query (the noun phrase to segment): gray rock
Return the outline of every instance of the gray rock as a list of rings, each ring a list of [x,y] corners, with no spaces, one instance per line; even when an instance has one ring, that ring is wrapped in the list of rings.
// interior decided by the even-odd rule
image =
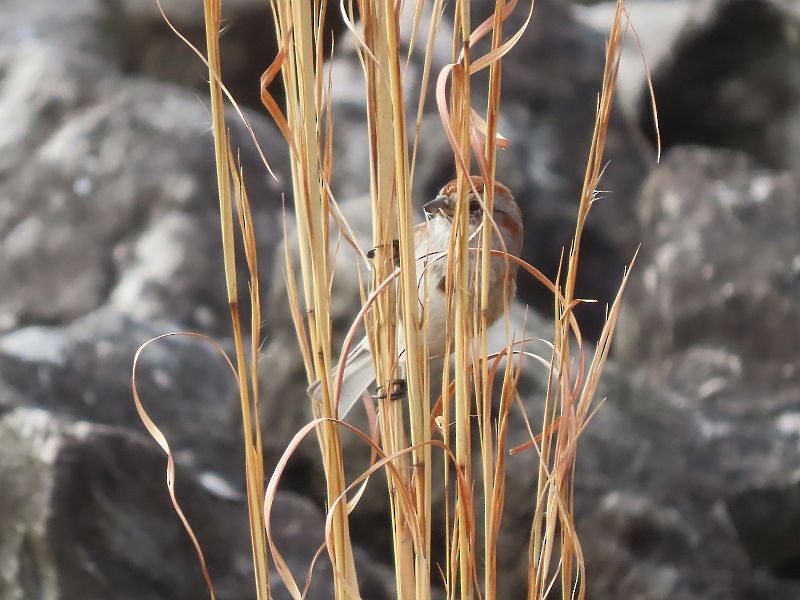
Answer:
[[[797,181],[792,175],[761,169],[743,154],[684,147],[671,152],[645,185],[639,203],[644,242],[636,276],[626,297],[619,333],[619,355],[629,362],[650,363],[657,368],[668,364],[665,358],[697,344],[717,345],[743,357],[745,371],[752,374],[766,369],[793,375],[798,354],[800,273],[800,205],[797,200]]]
[[[796,183],[791,175],[764,170],[742,154],[696,148],[673,149],[644,187],[639,212],[646,242],[624,304],[618,334],[618,363],[605,380],[616,388],[584,435],[576,481],[577,502],[593,597],[690,598],[761,598],[777,593],[792,596],[799,592],[794,573],[798,547],[782,533],[798,517],[791,507],[797,477],[790,466],[799,461],[797,416],[800,385],[796,369],[797,306],[791,264],[798,253]]]
[[[798,124],[800,118],[800,56],[798,49],[800,30],[800,12],[795,2],[781,0],[722,0],[715,3],[715,10],[694,24],[678,41],[670,55],[653,73],[663,142],[666,149],[681,144],[698,144],[746,151],[773,168],[798,168]],[[649,101],[643,99],[641,105],[642,125],[647,134],[652,131]]]
[[[726,500],[726,505],[739,535],[749,550],[750,558],[756,566],[772,570],[789,578],[793,578],[796,573],[796,562],[800,552],[796,539],[791,533],[798,530],[800,514],[797,509],[800,498],[800,486],[795,472],[792,478],[780,484],[765,484],[747,489],[732,495]]]
[[[6,415],[1,422],[3,452],[0,460],[1,500],[3,519],[1,597],[7,600],[47,596],[54,598],[148,598],[200,597],[207,594],[191,544],[173,510],[164,483],[165,458],[150,444],[124,430],[79,423],[68,427],[39,410],[18,409]],[[177,479],[182,505],[200,540],[221,597],[247,597],[251,580],[246,525],[246,507],[214,497],[179,470]]]
[[[64,125],[76,112],[81,110],[99,96],[110,93],[114,72],[102,61],[89,55],[63,50],[35,39],[25,39],[17,43],[0,46],[0,69],[3,75],[0,85],[0,110],[5,117],[0,132],[0,172],[7,178],[20,168],[52,134],[54,130]],[[4,218],[10,208],[4,206],[3,212]],[[44,80],[49,85],[41,85]]]
[[[662,384],[690,407],[698,410],[698,426],[704,442],[714,454],[717,468],[725,486],[726,493],[738,494],[745,489],[789,483],[794,476],[792,467],[800,458],[797,442],[800,431],[796,421],[800,406],[800,380],[796,373],[782,372],[773,364],[759,372],[752,368],[753,359],[723,348],[698,345],[688,350],[671,355],[669,362],[669,370]]]
[[[793,597],[800,591],[794,576],[798,547],[788,532],[798,516],[792,505],[796,492],[796,474],[786,467],[798,463],[796,419],[798,388],[787,388],[771,403],[759,394],[761,383],[749,386],[736,382],[714,399],[715,412],[697,394],[707,380],[686,370],[657,386],[649,384],[646,375],[610,362],[597,398],[607,398],[580,438],[575,486],[575,515],[587,569],[588,598],[618,598],[711,600],[761,598],[771,590]],[[520,597],[526,590],[526,553],[518,549],[527,547],[536,486],[535,459],[530,453],[508,458],[509,477],[501,537],[497,554],[507,597]],[[530,419],[538,427],[543,393],[535,388],[523,394]],[[511,420],[511,444],[526,439],[526,432],[520,420]],[[696,372],[703,359],[697,354],[689,360]]]
[[[4,5],[4,21],[0,28],[0,44],[13,46],[34,41],[101,60],[114,69],[179,84],[207,95],[208,70],[199,57],[170,29],[159,11],[156,0],[75,0],[66,4],[52,0],[5,0]],[[223,5],[222,16],[226,34],[220,38],[226,84],[239,102],[263,112],[257,79],[277,52],[277,43],[272,30],[272,16],[268,5],[254,0],[227,0]],[[191,1],[171,0],[162,3],[165,13],[178,31],[205,54],[205,32],[203,4]]]
[[[80,53],[107,56],[117,46],[107,22],[106,10],[112,3],[105,0],[77,0],[64,4],[48,0],[4,0],[3,11],[5,17],[0,25],[0,44],[14,46],[32,41],[44,42],[53,47]]]
[[[752,576],[745,552],[738,541],[723,506],[724,486],[716,465],[716,457],[711,458],[702,429],[703,418],[683,397],[653,389],[626,369],[614,369],[613,365],[606,375],[606,388],[600,395],[609,397],[583,436],[576,479],[576,506],[578,525],[587,559],[589,594],[597,598],[637,597],[655,600],[661,598],[712,599],[737,598],[742,584]]]
[[[164,483],[165,457],[154,443],[117,428],[78,423],[67,425],[38,410],[17,409],[0,418],[2,449],[0,453],[0,528],[4,532],[0,542],[0,597],[6,600],[41,597],[76,598],[165,599],[208,596],[192,544],[173,510]],[[179,500],[202,546],[219,598],[255,598],[245,502],[220,496],[193,478],[192,472],[179,468],[176,477]],[[272,520],[276,542],[302,585],[305,571],[323,538],[324,518],[310,502],[295,495],[280,493],[275,500]],[[362,586],[366,597],[389,598],[386,573],[362,555],[359,562],[363,576]],[[330,564],[321,558],[308,598],[328,598],[331,580]],[[289,598],[273,569],[271,576],[275,598]]]
[[[0,227],[3,255],[0,285],[8,291],[0,301],[0,330],[31,322],[63,323],[87,313],[111,299],[113,306],[141,318],[169,318],[211,332],[228,331],[227,302],[223,284],[213,151],[206,108],[191,95],[170,86],[119,77],[93,59],[34,43],[5,55],[11,74],[0,92],[0,111],[16,116],[0,134],[0,164],[7,177],[0,198]],[[275,219],[283,188],[268,176],[243,125],[233,117],[230,122],[235,147],[240,147],[260,242],[262,265],[266,265],[278,238]],[[267,123],[251,115],[253,129],[280,173],[286,173],[282,144]],[[40,76],[47,76],[49,86],[38,85]]]
[[[592,598],[759,598],[777,594],[796,596],[800,591],[796,583],[797,545],[787,533],[795,522],[796,473],[800,384],[797,369],[798,308],[795,270],[800,226],[795,177],[764,169],[742,154],[698,148],[675,148],[646,183],[639,202],[639,218],[645,242],[624,302],[616,346],[618,361],[609,364],[600,396],[609,398],[582,435],[576,480],[576,509]],[[524,502],[536,487],[533,471],[517,465],[506,503],[504,549],[524,547],[532,508]],[[525,567],[523,562],[505,564],[509,581],[518,582],[508,597],[518,597],[524,591]],[[530,414],[540,414],[541,394],[525,395]],[[516,435],[526,437],[520,425]]]
[[[751,566],[744,581],[755,590],[783,587],[790,597],[800,592],[796,576],[800,548],[786,532],[796,529],[794,524],[800,516],[796,509],[797,472],[794,467],[800,460],[800,424],[800,376],[787,370],[780,359],[755,361],[751,356],[719,347],[698,346],[670,357],[670,368],[663,386],[697,411],[697,422],[706,453],[702,460],[692,465],[693,472],[709,469],[703,478],[716,482],[714,488],[736,535],[736,543],[743,549]],[[767,597],[754,592],[752,597]]]
[[[124,427],[145,432],[136,412],[131,391],[131,369],[134,355],[139,346],[155,336],[179,330],[175,324],[160,322],[141,323],[107,309],[77,320],[67,327],[30,326],[0,337],[0,380],[15,393],[15,398],[6,401],[11,405],[38,407],[63,418]],[[136,382],[145,407],[171,443],[180,462],[205,470],[240,478],[240,453],[238,449],[241,428],[233,374],[224,361],[210,345],[197,338],[173,337],[153,344],[142,354]]]
[[[617,85],[617,96],[620,107],[634,121],[641,110],[642,99],[647,85],[647,72],[653,73],[665,62],[669,61],[677,41],[691,28],[701,26],[707,22],[718,0],[627,0],[624,5],[630,16],[630,28],[626,37]],[[579,20],[605,35],[609,34],[617,4],[616,0],[604,0],[597,2],[592,2],[590,6],[576,6],[575,13]],[[653,130],[654,124],[642,122],[642,126]],[[627,24],[623,16],[623,27]]]
[[[103,9],[104,22],[116,44],[108,58],[126,71],[191,88],[206,98],[208,91],[208,69],[194,52],[167,26],[154,0],[106,0]],[[260,100],[259,78],[279,50],[273,28],[272,12],[268,4],[254,0],[226,0],[222,5],[223,35],[219,38],[225,84],[239,103],[266,114]],[[205,55],[206,52],[204,12],[202,3],[183,0],[162,2],[165,13],[176,28]],[[329,12],[338,16],[338,10]]]

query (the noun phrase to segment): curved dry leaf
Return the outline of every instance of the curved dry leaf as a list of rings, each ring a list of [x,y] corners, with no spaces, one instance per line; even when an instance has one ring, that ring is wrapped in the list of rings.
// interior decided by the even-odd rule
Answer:
[[[486,139],[488,127],[487,123],[473,107],[472,112],[473,127]],[[501,134],[496,132],[495,141],[495,145],[500,148],[507,149],[510,144],[510,140]],[[484,178],[488,180],[488,177]]]
[[[268,90],[269,87],[281,69],[286,58],[286,48],[293,31],[290,27],[285,36],[278,53],[273,61],[260,77],[260,97],[262,102],[272,118],[289,146],[294,155],[297,151],[291,129],[286,119],[277,102]]]
[[[137,412],[147,431],[162,449],[167,456],[166,483],[173,507],[191,540],[198,558],[204,579],[211,595],[212,600],[216,597],[213,585],[200,544],[189,523],[176,497],[175,486],[175,468],[173,455],[167,440],[164,435],[146,411],[141,400],[136,381],[138,363],[142,353],[150,344],[169,337],[180,336],[189,336],[198,337],[208,342],[224,357],[232,372],[235,380],[239,383],[236,370],[228,356],[219,344],[207,336],[193,332],[173,332],[154,337],[142,344],[136,351],[133,362],[131,379],[133,398]]]
[[[522,26],[505,42],[495,49],[491,50],[471,63],[470,68],[470,75],[475,74],[505,56],[517,43],[526,30],[533,16],[534,3],[532,0],[528,15]]]
[[[267,485],[264,501],[264,512],[267,538],[278,573],[294,600],[301,600],[303,596],[286,563],[274,542],[271,525],[271,510],[281,478],[289,461],[299,445],[316,427],[327,421],[346,428],[368,443],[379,455],[384,455],[379,447],[365,434],[353,426],[339,420],[320,417],[314,419],[302,427],[291,439],[277,463]],[[387,467],[393,471],[398,484],[397,490],[406,495],[410,502],[411,494],[407,487],[401,485],[399,474],[390,463]],[[332,505],[329,510],[328,517],[326,521],[326,533],[328,529],[328,523],[336,505]],[[345,495],[356,484],[361,482],[363,478],[359,478],[345,490]],[[335,561],[332,561],[332,566],[335,571]],[[370,468],[370,475],[375,469]]]
[[[278,484],[288,462],[298,446],[305,438],[307,434],[314,430],[323,419],[317,418],[304,425],[293,437],[285,449],[274,469],[266,488],[264,500],[264,519],[267,539],[277,572],[290,594],[294,600],[302,600],[302,594],[287,564],[278,549],[273,538],[271,523],[271,512],[277,491]]]
[[[470,47],[474,47],[476,43],[482,39],[486,35],[494,30],[494,14],[493,16],[488,17],[473,31],[469,38]],[[503,10],[501,13],[500,22],[502,23],[508,18],[515,8],[517,4],[517,0],[512,0],[503,6]]]

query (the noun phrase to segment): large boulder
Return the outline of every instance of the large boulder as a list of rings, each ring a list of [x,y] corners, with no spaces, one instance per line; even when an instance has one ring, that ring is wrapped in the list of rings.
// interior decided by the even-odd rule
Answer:
[[[797,363],[798,314],[796,264],[800,226],[796,179],[792,174],[767,170],[743,154],[699,148],[675,148],[645,184],[637,208],[645,243],[625,296],[617,334],[616,359],[609,363],[598,398],[607,398],[581,437],[575,483],[577,524],[586,560],[589,594],[591,598],[696,599],[755,598],[798,595],[796,569],[800,548],[789,532],[800,516],[794,507],[797,494],[798,435],[797,408],[800,391]],[[525,455],[508,459],[515,476],[508,486],[500,557],[508,557],[510,548],[526,547],[536,481],[535,462],[525,467]],[[508,582],[516,582],[507,597],[520,597],[525,589],[525,559],[501,561]],[[522,395],[535,423],[541,413],[542,392]],[[528,433],[521,423],[512,420],[512,438],[524,439]]]
[[[131,368],[134,356],[140,345],[161,334],[180,331],[175,322],[140,322],[106,309],[91,314],[64,327],[28,326],[0,337],[0,380],[16,395],[4,401],[9,405],[38,407],[62,418],[144,430],[135,409],[131,388]],[[136,376],[136,383],[144,405],[172,445],[180,463],[192,465],[199,470],[239,477],[241,469],[238,443],[241,433],[235,378],[225,361],[208,343],[194,337],[177,336],[155,342],[142,353]]]
[[[84,423],[66,424],[39,410],[17,409],[0,417],[0,531],[0,599],[15,600],[38,597],[99,599],[108,597],[142,600],[200,597],[208,595],[194,549],[172,506],[164,481],[165,457],[154,443],[119,428]],[[202,547],[219,598],[255,598],[247,508],[242,496],[215,482],[202,483],[188,470],[179,469],[176,477],[178,498]],[[274,501],[272,520],[275,539],[294,574],[301,582],[324,535],[324,517],[308,500],[281,492]],[[359,565],[365,597],[389,598],[391,594],[386,571],[373,565],[369,558],[360,552]],[[329,598],[331,566],[323,557],[318,566],[308,598]],[[289,599],[273,568],[271,578],[275,599]]]
[[[643,231],[644,242],[635,277],[626,296],[619,336],[619,355],[627,361],[659,367],[667,366],[669,356],[698,344],[717,345],[743,356],[745,372],[754,373],[770,368],[793,371],[798,357],[800,328],[800,305],[797,301],[800,285],[798,257],[800,253],[800,209],[797,180],[793,175],[764,169],[741,153],[682,147],[671,152],[646,183],[639,201],[639,218]]]
[[[116,42],[108,26],[107,9],[112,3],[104,0],[77,0],[73,2],[62,4],[49,0],[5,0],[3,7],[4,18],[0,26],[0,46],[14,46],[35,40],[42,41],[54,47],[69,51],[100,56],[108,56],[116,46]]]
[[[121,0],[104,3],[103,12],[104,22],[115,42],[111,59],[124,69],[147,77],[175,83],[207,96],[208,69],[195,53],[168,27],[155,0]],[[268,4],[254,0],[225,0],[222,4],[222,17],[224,32],[220,39],[220,49],[225,83],[238,102],[266,114],[260,100],[259,78],[278,52],[271,11]],[[161,0],[165,14],[182,35],[205,55],[206,49],[203,3],[190,0]],[[338,15],[338,11],[327,11]]]
[[[606,399],[581,436],[578,448],[575,500],[576,524],[586,565],[588,596],[602,600],[616,598],[711,600],[762,598],[777,594],[790,598],[800,593],[795,567],[799,554],[796,539],[787,533],[797,524],[797,474],[789,467],[799,461],[796,409],[800,385],[749,383],[729,374],[722,384],[727,359],[719,353],[698,350],[665,383],[655,385],[629,365],[608,364],[597,399]],[[509,458],[505,508],[497,553],[505,597],[524,597],[527,584],[527,549],[536,490],[536,458],[533,451]],[[539,427],[543,393],[535,387],[523,395],[529,418],[535,427]],[[512,418],[509,444],[527,440],[527,430],[518,417]]]
[[[0,330],[31,322],[64,323],[108,303],[139,318],[168,318],[215,334],[228,329],[220,243],[213,150],[206,110],[193,95],[166,84],[123,78],[90,56],[62,51],[45,44],[32,42],[1,52],[7,75],[0,87],[0,111],[11,116],[0,130],[0,168],[6,179],[0,199],[0,228],[4,268],[0,272],[0,287],[7,291],[0,300]],[[234,117],[230,121],[234,146],[240,148],[260,242],[262,266],[266,266],[278,236],[273,233],[283,185],[268,176],[244,125]],[[284,150],[276,132],[263,121],[250,114],[252,128],[281,175],[287,175]]]
[[[800,460],[796,414],[800,385],[796,364],[798,324],[796,261],[800,223],[795,177],[765,169],[743,154],[699,148],[675,148],[646,183],[640,198],[640,220],[646,241],[623,306],[618,335],[618,373],[636,384],[633,392],[610,398],[586,433],[586,447],[599,435],[605,450],[584,452],[576,483],[587,557],[597,561],[591,581],[600,597],[687,598],[743,598],[798,594],[795,566],[800,549],[783,531],[799,517],[792,507],[798,481],[791,467]]]
[[[33,40],[42,41],[59,49],[93,56],[121,71],[173,83],[207,94],[208,69],[200,58],[171,30],[161,13],[156,0],[77,0],[67,3],[60,3],[53,0],[7,0],[4,4],[4,20],[0,27],[0,44],[15,45]],[[269,6],[257,0],[225,0],[222,4],[222,18],[226,33],[220,38],[226,84],[239,103],[262,110],[258,79],[277,53],[277,44]],[[161,0],[164,13],[177,30],[205,55],[205,28],[203,3],[190,0]],[[338,20],[329,18],[331,28],[340,27]],[[328,11],[336,16],[339,11]]]
[[[653,82],[655,87],[662,138],[665,148],[683,144],[698,144],[746,151],[769,166],[798,169],[798,125],[800,117],[800,12],[796,3],[784,0],[717,0],[711,11],[701,11],[705,17],[693,21],[660,64],[653,67]],[[643,129],[651,136],[653,131],[650,104],[642,89],[641,114]]]

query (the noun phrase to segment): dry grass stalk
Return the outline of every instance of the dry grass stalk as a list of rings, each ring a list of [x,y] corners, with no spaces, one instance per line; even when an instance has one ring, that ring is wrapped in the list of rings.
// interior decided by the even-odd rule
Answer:
[[[358,7],[363,33],[363,46],[359,49],[365,77],[368,112],[367,116],[370,148],[370,185],[375,255],[372,288],[376,288],[395,271],[394,239],[398,240],[400,263],[398,286],[388,286],[369,315],[367,330],[379,387],[383,390],[392,390],[393,381],[401,377],[406,378],[411,442],[414,449],[410,458],[404,453],[396,459],[395,470],[387,473],[392,522],[397,595],[399,599],[422,599],[430,597],[430,519],[431,459],[429,416],[430,408],[427,378],[427,354],[424,345],[420,345],[422,325],[419,315],[412,214],[413,210],[410,194],[411,177],[409,163],[401,57],[396,7],[391,0],[359,1]],[[404,404],[387,397],[379,401],[379,419],[383,451],[391,456],[402,452],[409,444],[404,422]],[[398,335],[401,346],[406,348],[404,372],[398,368]],[[413,508],[402,502],[398,495],[412,489],[414,501]],[[422,539],[415,545],[409,528],[413,526],[421,532]],[[349,27],[356,32],[351,4]],[[397,325],[400,314],[406,327],[399,331]]]
[[[437,96],[446,130],[457,159],[459,192],[462,200],[456,214],[448,261],[447,294],[453,298],[455,353],[455,435],[458,466],[468,480],[472,480],[471,397],[475,395],[481,446],[480,462],[484,496],[484,594],[488,597],[496,597],[495,543],[502,511],[502,497],[496,495],[496,489],[503,490],[503,473],[495,468],[504,464],[502,458],[495,456],[491,417],[491,384],[488,364],[486,339],[490,248],[493,230],[496,226],[492,218],[496,145],[503,144],[497,133],[500,82],[499,59],[519,39],[516,35],[502,48],[502,23],[517,2],[498,1],[495,6],[494,15],[470,33],[468,2],[457,3],[454,40],[460,40],[460,44],[454,44],[454,63],[440,76]],[[477,568],[478,550],[474,536],[475,508],[471,494],[456,497],[453,536],[451,544],[447,589],[449,597],[472,598]],[[483,200],[487,217],[481,232],[480,256],[469,258],[467,216],[463,200],[469,191],[469,147],[474,149],[476,162],[486,183]],[[488,124],[472,110],[470,75],[490,65],[489,101],[487,108]],[[488,32],[492,32],[492,46],[489,53],[472,62],[471,47]],[[443,380],[443,398],[445,423],[450,412],[449,376],[446,368]],[[450,110],[443,107],[444,85],[448,69],[453,75]],[[479,262],[474,281],[468,281],[468,261]],[[504,374],[504,389],[511,378],[510,361]],[[476,142],[481,131],[486,137],[485,148]],[[478,295],[477,307],[469,298]],[[499,478],[500,486],[495,489],[495,478]]]
[[[305,356],[313,361],[305,369],[321,382],[322,402],[313,407],[315,416],[323,418],[317,430],[327,482],[328,502],[334,512],[331,553],[334,560],[336,598],[359,597],[349,533],[346,506],[336,502],[345,489],[344,468],[338,429],[332,421],[337,415],[331,392],[329,373],[332,365],[328,241],[329,215],[326,179],[330,176],[323,171],[322,134],[324,119],[322,44],[322,24],[326,10],[326,1],[276,0],[271,2],[277,37],[282,56],[280,68],[286,94],[286,112],[284,133],[290,148],[295,211],[297,221],[301,264],[301,276],[306,319],[304,329],[297,334],[307,340],[310,352]],[[267,106],[275,117],[277,109],[274,103]],[[262,98],[266,93],[266,86],[262,84]]]
[[[195,547],[212,600],[216,597],[212,580],[205,563],[200,545],[177,501],[175,494],[175,470],[173,456],[166,439],[144,408],[136,385],[136,372],[140,355],[151,343],[173,335],[192,336],[210,343],[226,360],[238,385],[243,422],[245,454],[245,468],[250,528],[257,596],[260,600],[270,598],[269,575],[263,504],[264,487],[263,447],[260,427],[259,406],[258,361],[261,320],[258,271],[255,236],[249,202],[244,185],[243,174],[231,149],[224,117],[223,95],[229,99],[254,139],[254,135],[242,112],[222,83],[219,44],[221,13],[221,0],[203,0],[207,47],[207,57],[188,41],[167,18],[160,3],[156,0],[164,20],[170,28],[208,67],[221,228],[226,287],[233,328],[236,357],[236,367],[218,343],[199,333],[187,332],[167,334],[151,339],[140,347],[134,359],[132,378],[133,396],[137,411],[147,430],[167,454],[167,484],[173,505]],[[235,204],[249,278],[249,302],[251,310],[249,362],[245,350],[237,287],[233,211]],[[267,170],[271,171],[260,147],[256,145]]]
[[[502,454],[495,461],[491,414],[491,390],[488,361],[484,360],[478,365],[473,365],[473,372],[477,374],[475,385],[477,410],[481,442],[482,471],[484,498],[484,593],[486,600],[494,600],[496,596],[496,544],[502,510],[500,503],[502,496],[495,496],[495,485],[502,486],[503,470],[495,472],[495,462],[502,461]],[[501,62],[498,60],[490,65],[485,152],[485,179],[490,182],[484,193],[485,212],[492,215],[496,161],[496,149],[497,127],[500,105]],[[487,319],[489,307],[490,280],[489,276],[492,240],[492,227],[485,227],[481,234],[480,269],[476,271],[476,277],[480,275],[480,318],[475,336],[477,349],[476,356],[488,356],[487,330],[490,324]],[[505,0],[496,0],[495,10],[492,26],[492,51],[499,49],[502,38],[502,16],[505,6]],[[500,420],[504,420],[501,409]],[[502,446],[498,446],[498,451],[502,452]]]
[[[380,401],[381,465],[386,465],[392,516],[397,594],[399,598],[424,598],[430,594],[430,455],[428,363],[418,308],[411,225],[410,181],[413,176],[413,161],[408,158],[396,4],[390,1],[357,2],[363,36],[355,25],[351,2],[348,26],[357,38],[366,82],[370,152],[371,197],[375,254],[372,285],[374,306],[364,312],[379,388],[388,391],[398,375],[397,336],[402,335],[406,354],[405,375],[409,391],[410,446],[404,423],[404,405],[385,398]],[[475,507],[470,486],[458,485],[451,525],[445,526],[453,533],[443,573],[449,598],[473,598],[479,562],[483,562],[483,596],[495,598],[497,582],[495,552],[503,506],[505,435],[520,369],[511,358],[525,352],[507,349],[496,438],[493,432],[490,408],[491,383],[498,366],[480,358],[487,353],[485,308],[488,297],[488,269],[493,223],[490,216],[483,229],[475,281],[468,281],[470,255],[466,212],[462,201],[456,213],[448,260],[447,292],[454,315],[454,399],[451,395],[449,366],[443,372],[442,414],[446,423],[455,415],[454,433],[445,425],[443,447],[447,456],[454,435],[458,481],[473,481],[472,397],[475,393],[481,445],[480,470],[483,483],[483,561],[479,561],[475,532]],[[574,277],[578,263],[580,236],[597,179],[615,74],[619,25],[618,13],[598,114],[598,121],[574,245],[567,266],[565,295],[527,264],[526,268],[556,293],[556,327],[551,369],[555,382],[548,393],[545,421],[540,436],[540,491],[532,530],[531,597],[545,598],[560,573],[562,594],[571,594],[574,561],[579,574],[575,589],[582,594],[583,562],[572,522],[572,481],[577,438],[584,423],[604,357],[592,362],[583,391],[583,363],[575,385],[570,379],[569,338],[571,328],[583,348],[573,315]],[[461,0],[455,3],[454,61],[439,77],[437,98],[456,157],[459,195],[467,197],[471,146],[484,179],[494,181],[495,147],[503,142],[497,133],[501,58],[515,44],[525,27],[502,43],[502,22],[517,2],[497,0],[494,16],[471,33],[469,3]],[[296,127],[308,126],[303,108],[303,79],[312,76],[297,70],[311,63],[297,55],[297,24],[291,21],[305,14],[290,3],[275,12],[279,38],[288,40],[283,73],[288,88],[287,121],[293,155],[293,175],[298,199],[311,192],[308,184],[326,175],[298,178],[320,155],[309,151],[310,133],[298,138]],[[328,240],[325,188],[322,184],[312,206],[305,201],[296,201],[301,237],[312,236],[321,244]],[[308,320],[309,352],[303,352],[316,362],[307,368],[328,387],[326,366],[330,340],[317,329],[325,307],[316,305]],[[324,246],[315,246],[311,257],[300,241],[306,303],[327,299],[313,290],[328,268],[316,271],[312,258],[326,255]],[[491,67],[486,122],[474,113],[470,102],[471,74],[484,67]],[[492,31],[491,52],[473,61],[470,53],[474,43]],[[427,71],[440,3],[436,3],[427,45]],[[449,76],[453,76],[449,104],[441,99]],[[493,186],[489,185],[483,202],[491,215]],[[344,590],[353,591],[350,577],[338,567],[336,577],[346,579]],[[395,272],[393,242],[399,240],[400,268]],[[326,390],[321,415],[329,415],[327,404],[337,405]],[[479,290],[481,301],[475,311],[469,290]],[[551,558],[560,554],[555,574],[550,573]],[[324,13],[324,3],[315,3],[315,16]],[[419,1],[415,6],[414,28],[421,12]],[[338,487],[334,512],[345,491]],[[483,147],[476,143],[478,131],[486,137]],[[316,109],[322,106],[317,83]],[[398,316],[407,326],[398,331]],[[330,150],[323,164],[330,168]],[[342,539],[333,535],[334,545]]]
[[[355,2],[349,1],[349,28],[356,35],[365,76],[369,127],[371,199],[375,253],[370,291],[358,319],[364,318],[379,386],[386,391],[400,375],[408,382],[408,404],[385,398],[379,401],[380,448],[371,436],[355,431],[371,448],[374,464],[351,484],[346,485],[338,426],[335,419],[338,399],[329,376],[333,360],[330,325],[330,217],[343,229],[344,238],[356,244],[329,191],[332,166],[330,95],[325,95],[322,38],[326,0],[270,0],[280,52],[262,79],[262,99],[290,146],[294,202],[299,241],[301,293],[287,248],[286,275],[292,312],[309,381],[321,381],[322,401],[314,407],[315,417],[290,443],[265,493],[259,421],[257,363],[261,318],[255,240],[247,195],[225,129],[219,48],[220,0],[204,0],[209,73],[227,291],[232,317],[245,440],[250,522],[258,598],[270,597],[266,551],[269,542],[278,572],[294,599],[303,595],[269,536],[268,515],[280,475],[295,448],[309,432],[316,431],[321,448],[329,509],[325,536],[334,569],[334,597],[359,598],[347,515],[361,495],[353,490],[385,467],[390,494],[397,594],[401,600],[431,597],[432,447],[441,448],[447,466],[456,466],[453,512],[448,511],[444,527],[449,547],[441,570],[448,599],[497,598],[496,550],[505,496],[506,437],[511,407],[519,399],[516,390],[526,339],[510,340],[505,351],[488,357],[487,331],[488,273],[494,223],[491,217],[497,145],[506,143],[497,131],[500,97],[500,58],[512,48],[529,22],[503,42],[502,24],[517,0],[495,0],[495,15],[471,31],[469,0],[456,0],[452,63],[438,76],[437,101],[456,160],[459,201],[447,259],[446,291],[453,324],[453,383],[447,362],[442,372],[442,441],[432,439],[429,364],[425,339],[426,323],[420,317],[415,266],[411,189],[425,90],[417,107],[416,136],[409,158],[398,15],[402,5],[391,0],[356,0],[362,33],[354,24]],[[623,5],[620,0],[607,50],[606,67],[572,249],[565,265],[563,290],[525,262],[500,252],[554,292],[554,340],[542,431],[530,439],[539,456],[539,481],[529,549],[529,599],[544,600],[558,583],[562,598],[585,598],[585,572],[573,516],[574,467],[579,436],[592,414],[592,403],[610,345],[626,278],[613,305],[588,369],[584,368],[582,338],[572,313],[582,231],[602,169],[603,148],[619,61]],[[250,279],[251,327],[250,361],[246,355],[239,312],[233,240],[233,207],[237,212]],[[487,183],[483,199],[486,216],[477,253],[469,248],[466,198],[472,184],[468,177],[473,159]],[[490,68],[486,120],[471,109],[471,74]],[[422,80],[427,82],[442,2],[434,0]],[[480,474],[483,485],[483,535],[480,545],[476,537],[476,509],[473,496],[474,474]],[[266,89],[279,72],[287,94],[285,115]],[[493,425],[491,406],[493,382],[504,361],[499,409]],[[484,56],[472,57],[473,45],[491,32],[491,50]],[[477,414],[481,456],[473,455],[472,414]],[[142,415],[150,432],[172,457],[157,427]],[[400,372],[397,338],[402,336],[406,364]],[[414,2],[414,31],[418,26],[424,2]],[[450,496],[451,473],[446,466],[441,481]],[[399,241],[400,267],[395,267],[394,239]],[[577,370],[573,372],[571,344],[577,348]],[[479,265],[469,281],[469,261]]]
[[[221,20],[221,0],[204,0],[204,8],[212,117],[221,223],[222,241],[226,286],[233,327],[244,436],[247,494],[254,565],[258,599],[269,598],[269,580],[263,508],[264,482],[263,455],[258,406],[258,349],[260,342],[260,301],[258,293],[259,286],[254,235],[246,194],[240,174],[236,169],[225,124],[219,43]],[[250,277],[251,331],[251,362],[248,363],[244,347],[237,286],[234,237],[232,185],[236,192],[236,203]]]
[[[605,363],[619,308],[619,301],[627,279],[627,275],[612,306],[588,371],[584,373],[583,349],[580,337],[576,331],[579,357],[577,375],[571,379],[570,322],[572,311],[579,301],[575,299],[575,284],[579,261],[581,236],[602,171],[603,152],[613,99],[624,32],[622,28],[623,2],[619,0],[606,50],[606,60],[595,125],[577,219],[575,235],[566,266],[566,280],[563,294],[555,295],[555,339],[550,372],[556,372],[555,383],[548,387],[544,423],[541,435],[539,479],[536,510],[531,534],[529,598],[537,600],[547,598],[553,585],[559,580],[562,598],[584,598],[586,593],[584,561],[574,524],[573,504],[575,467],[578,439],[587,422],[600,374]],[[551,569],[552,560],[557,556],[556,567]]]

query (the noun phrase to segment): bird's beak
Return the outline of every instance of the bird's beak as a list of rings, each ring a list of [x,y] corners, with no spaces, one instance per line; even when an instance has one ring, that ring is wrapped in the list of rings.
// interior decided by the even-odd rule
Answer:
[[[448,206],[448,199],[445,195],[440,195],[423,205],[423,210],[428,214],[435,214],[442,210],[446,209]]]

